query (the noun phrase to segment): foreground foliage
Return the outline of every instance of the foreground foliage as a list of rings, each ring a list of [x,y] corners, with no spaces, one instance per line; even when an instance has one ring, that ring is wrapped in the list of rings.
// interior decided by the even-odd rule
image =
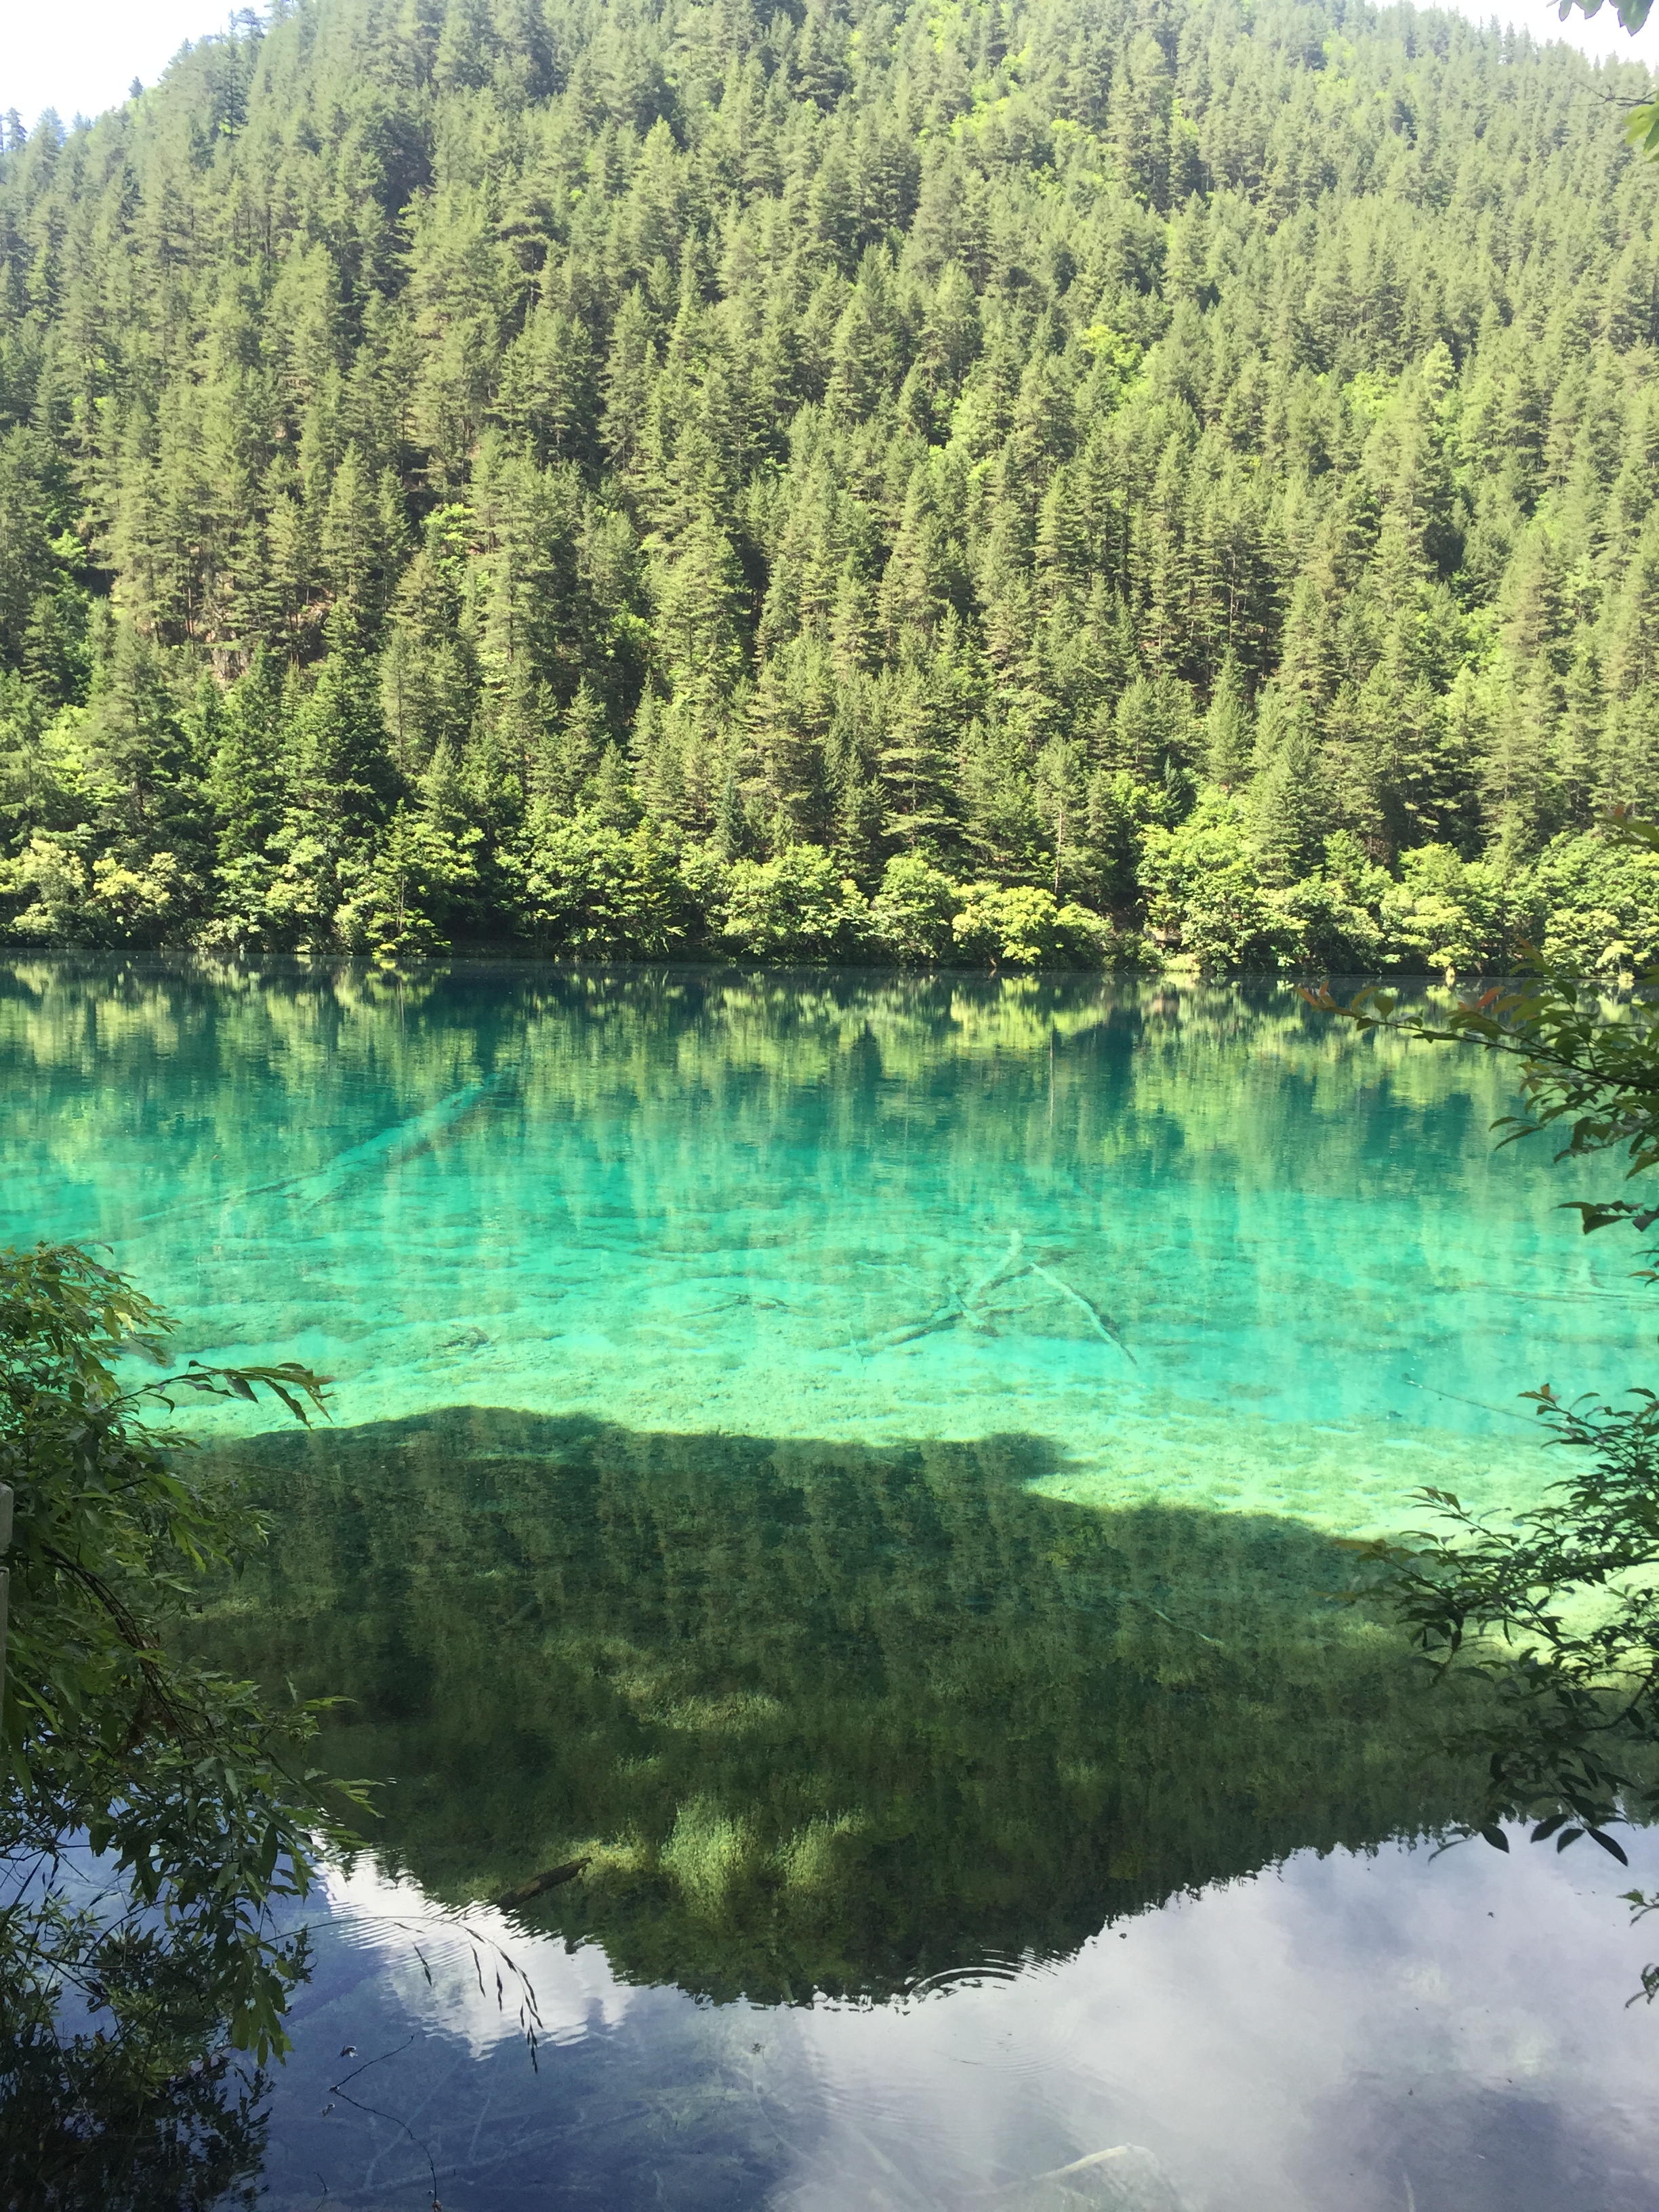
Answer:
[[[1490,1682],[1496,1702],[1458,1746],[1487,1753],[1488,1802],[1474,1827],[1498,1848],[1508,1850],[1500,1821],[1534,1820],[1534,1841],[1553,1839],[1560,1850],[1586,1834],[1623,1863],[1626,1854],[1607,1829],[1617,1822],[1659,1815],[1659,1590],[1645,1577],[1659,1562],[1659,1398],[1642,1391],[1633,1407],[1563,1406],[1547,1387],[1532,1394],[1562,1445],[1589,1458],[1540,1504],[1498,1523],[1468,1510],[1454,1494],[1432,1487],[1419,1494],[1439,1512],[1442,1526],[1403,1545],[1369,1544],[1357,1548],[1383,1565],[1386,1596],[1438,1675],[1457,1668]],[[1653,1969],[1650,1994],[1659,1994],[1659,1968]]]
[[[0,202],[0,921],[25,942],[422,952],[449,939],[654,958],[675,951],[752,958],[1501,968],[1518,933],[1547,932],[1618,974],[1659,955],[1659,874],[1590,834],[1598,805],[1653,799],[1659,711],[1655,176],[1620,135],[1650,76],[1436,15],[1213,0],[981,0],[954,9],[841,0],[669,11],[651,0],[312,0],[187,52],[160,83],[89,126],[8,128]],[[945,880],[919,929],[898,861]]]
[[[246,2063],[204,2054],[199,2045],[181,2049],[170,2072],[121,2063],[94,2036],[67,2039],[33,2022],[9,2038],[0,2073],[0,2202],[21,2212],[253,2212],[267,2131],[264,2073]]]
[[[1473,1737],[1488,1753],[1488,1802],[1478,1830],[1506,1850],[1499,1821],[1534,1818],[1534,1839],[1565,1848],[1587,1834],[1622,1862],[1626,1854],[1607,1829],[1617,1821],[1659,1814],[1659,1397],[1643,1389],[1619,1405],[1562,1404],[1548,1383],[1529,1394],[1561,1446],[1589,1458],[1540,1505],[1499,1526],[1437,1488],[1421,1494],[1441,1514],[1441,1529],[1404,1544],[1363,1547],[1382,1566],[1382,1589],[1440,1676],[1456,1670],[1485,1677],[1498,1695],[1498,1713]],[[1498,987],[1448,1012],[1401,1009],[1393,995],[1369,988],[1342,1006],[1326,990],[1309,998],[1364,1030],[1384,1030],[1430,1042],[1469,1042],[1519,1060],[1525,1111],[1497,1122],[1505,1144],[1553,1129],[1565,1137],[1557,1158],[1622,1153],[1627,1183],[1659,1163],[1659,969],[1648,970],[1631,999],[1610,1007],[1566,963],[1533,955],[1520,983]],[[1620,1224],[1645,1234],[1659,1218],[1659,1207],[1640,1198],[1565,1201],[1588,1234]],[[1659,823],[1617,814],[1606,824],[1610,842],[1650,851],[1659,846]],[[1648,1997],[1659,1996],[1659,1965],[1643,1975]],[[1659,1910],[1659,1900],[1631,1892],[1639,1911]]]
[[[0,1475],[15,1492],[0,1822],[0,2085],[10,2127],[27,2106],[41,2157],[54,2127],[92,2139],[114,2109],[200,2101],[186,2088],[223,2043],[264,2058],[287,2047],[281,2021],[288,1992],[304,1969],[304,1936],[281,1931],[273,1911],[307,1893],[319,1844],[346,1841],[339,1813],[363,1797],[354,1785],[324,1796],[304,1757],[322,1707],[273,1708],[248,1686],[179,1657],[171,1641],[204,1572],[238,1569],[263,1541],[263,1525],[173,1433],[149,1425],[185,1393],[248,1399],[268,1390],[301,1419],[323,1403],[323,1382],[301,1367],[185,1368],[149,1381],[123,1381],[134,1359],[161,1362],[171,1322],[154,1304],[83,1249],[46,1246],[0,1253]]]

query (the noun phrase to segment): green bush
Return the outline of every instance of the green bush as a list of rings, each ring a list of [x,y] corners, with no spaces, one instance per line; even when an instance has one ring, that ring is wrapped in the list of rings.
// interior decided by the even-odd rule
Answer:
[[[963,957],[975,964],[985,963],[994,971],[1102,966],[1114,941],[1110,924],[1073,903],[1060,904],[1048,890],[1026,884],[1005,887],[981,884],[963,886],[958,893],[960,904],[951,927]]]
[[[513,858],[518,918],[527,934],[580,958],[662,958],[682,948],[692,933],[695,915],[671,846],[661,832],[647,823],[627,832],[584,814],[562,821],[546,805],[533,807]]]
[[[1277,919],[1273,937],[1278,965],[1340,972],[1364,971],[1376,965],[1384,938],[1376,915],[1355,899],[1339,877],[1316,874],[1268,894],[1268,902]]]
[[[1401,879],[1384,894],[1382,905],[1385,955],[1392,963],[1414,969],[1475,970],[1500,969],[1513,959],[1517,935],[1524,934],[1529,910],[1524,872],[1500,860],[1468,862],[1449,847],[1430,844],[1401,855]]]
[[[870,904],[868,938],[871,947],[878,955],[904,967],[926,967],[950,958],[956,948],[951,923],[961,901],[956,887],[948,877],[920,855],[906,852],[888,860],[879,889]]]
[[[1262,883],[1238,801],[1213,790],[1204,794],[1188,818],[1173,830],[1152,823],[1144,833],[1141,873],[1149,939],[1164,955],[1204,971],[1277,967],[1286,935],[1284,921]]]
[[[768,862],[738,860],[727,869],[718,922],[722,943],[738,956],[763,961],[818,962],[855,955],[863,943],[869,910],[854,882],[842,877],[833,855],[809,844],[787,845]]]
[[[1542,949],[1549,959],[1582,973],[1635,973],[1659,963],[1659,853],[1610,843],[1598,834],[1556,838],[1540,857],[1531,877],[1536,903],[1546,920]]]

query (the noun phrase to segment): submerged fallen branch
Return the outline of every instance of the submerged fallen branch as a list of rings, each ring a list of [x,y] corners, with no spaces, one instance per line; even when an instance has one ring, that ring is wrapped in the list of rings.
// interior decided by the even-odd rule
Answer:
[[[993,1292],[1026,1278],[1035,1278],[1083,1311],[1096,1333],[1118,1350],[1133,1368],[1139,1365],[1116,1320],[1049,1268],[1024,1256],[1024,1238],[1015,1231],[1001,1260],[973,1284],[964,1296],[951,1288],[945,1303],[921,1322],[901,1328],[878,1340],[877,1349],[892,1349],[962,1325],[984,1334],[996,1335],[995,1316],[983,1308],[981,1302]]]
[[[343,1185],[363,1173],[388,1171],[428,1149],[439,1137],[454,1131],[518,1078],[519,1068],[512,1066],[457,1091],[415,1115],[349,1148],[319,1166],[236,1189],[211,1191],[184,1204],[174,1203],[134,1216],[121,1237],[124,1244],[137,1241],[138,1233],[164,1224],[170,1229],[191,1218],[224,1212],[258,1198],[282,1195],[298,1200],[307,1212],[332,1198]]]
[[[1218,1650],[1225,1648],[1221,1641],[1194,1627],[1176,1621],[1159,1607],[1137,1593],[1125,1590],[1116,1594],[1122,1598],[1143,1606],[1158,1618],[1179,1633],[1189,1633]]]
[[[1018,1279],[1032,1270],[1024,1257],[1024,1237],[1019,1231],[1011,1232],[1007,1251],[987,1274],[981,1276],[969,1291],[966,1304],[972,1307],[984,1295],[1008,1282]]]
[[[328,1200],[349,1180],[365,1172],[382,1172],[401,1164],[429,1148],[438,1136],[449,1133],[519,1075],[515,1067],[504,1069],[450,1094],[419,1113],[346,1150],[325,1165],[291,1182],[295,1195],[305,1192],[303,1202],[307,1210]]]
[[[965,2201],[988,2205],[1013,2201],[1057,2207],[1089,2199],[1134,2212],[1182,2212],[1182,2201],[1154,2154],[1144,2146],[1125,2143],[1101,2150],[1028,2179],[975,2193]],[[1099,2194],[1096,2183],[1104,2184],[1107,2194]]]
[[[506,1909],[526,1903],[550,1890],[575,1879],[591,1861],[584,1856],[543,1871],[497,1897],[494,1901],[498,1909]]]
[[[973,1322],[963,1300],[953,1292],[949,1301],[922,1322],[893,1332],[882,1341],[884,1348],[893,1348],[956,1326],[960,1322],[968,1322],[969,1326],[984,1326]]]
[[[1104,1314],[1088,1298],[1047,1269],[1033,1264],[1030,1272],[1046,1282],[1080,1308],[1091,1320],[1097,1332],[1122,1352],[1132,1366],[1138,1365],[1120,1328],[1109,1316]]]

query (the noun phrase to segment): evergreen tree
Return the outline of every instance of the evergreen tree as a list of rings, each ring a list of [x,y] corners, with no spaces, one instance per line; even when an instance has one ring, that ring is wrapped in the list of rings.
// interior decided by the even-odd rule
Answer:
[[[1252,764],[1255,740],[1253,720],[1238,662],[1230,650],[1224,659],[1204,723],[1202,765],[1207,780],[1229,792],[1245,782]]]
[[[1170,852],[1225,851],[1232,921],[1194,921],[1193,944],[1305,952],[1333,848],[1387,872],[1399,912],[1486,856],[1568,896],[1592,876],[1547,859],[1611,800],[1659,807],[1659,400],[1652,384],[1659,176],[1627,149],[1583,58],[1453,21],[1269,0],[1243,15],[1204,1],[1023,0],[957,10],[815,0],[764,27],[742,9],[598,11],[568,0],[306,0],[194,46],[142,100],[67,132],[52,119],[0,146],[0,926],[31,937],[380,946],[529,927],[524,841],[574,866],[555,830],[647,841],[714,945],[728,886],[708,845],[762,871],[744,897],[793,899],[826,850],[871,893],[896,855],[956,883],[1085,901],[1182,939]],[[1376,884],[1364,891],[1376,957],[1425,958],[1429,924],[1388,933]]]

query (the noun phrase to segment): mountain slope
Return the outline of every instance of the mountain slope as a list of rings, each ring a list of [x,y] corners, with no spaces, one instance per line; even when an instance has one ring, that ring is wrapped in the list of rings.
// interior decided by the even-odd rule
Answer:
[[[158,88],[67,138],[48,124],[0,156],[0,833],[11,928],[35,940],[419,948],[444,932],[597,951],[1025,958],[1179,952],[1209,962],[1491,960],[1538,920],[1615,966],[1659,944],[1652,872],[1581,834],[1608,800],[1659,805],[1658,179],[1623,149],[1617,109],[1649,80],[1408,9],[1270,4],[811,5],[761,19],[744,0],[675,9],[532,0],[318,0],[186,54]]]

